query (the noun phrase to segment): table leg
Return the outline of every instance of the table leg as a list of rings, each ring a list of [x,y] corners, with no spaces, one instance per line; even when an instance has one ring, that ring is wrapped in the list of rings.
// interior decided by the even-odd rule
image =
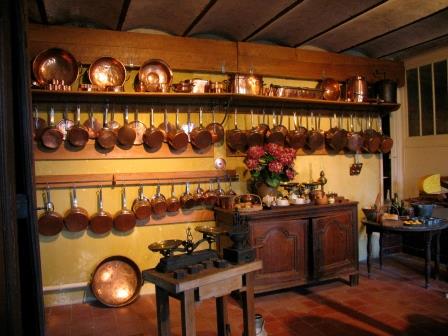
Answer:
[[[217,323],[218,336],[229,336],[230,334],[230,325],[228,324],[227,303],[227,296],[223,296],[221,297],[217,297],[216,300]]]
[[[242,294],[243,315],[244,329],[243,336],[255,336],[255,322],[254,299],[254,273],[247,273],[244,277],[246,290]]]
[[[436,231],[438,232],[435,232],[436,243],[435,254],[435,261],[434,278],[437,279],[438,279],[438,277],[440,269],[440,241],[441,231]]]
[[[194,289],[191,289],[184,292],[181,296],[181,308],[182,330],[182,336],[196,336],[196,331],[195,310],[195,306]]]
[[[431,232],[425,232],[425,288],[428,288],[429,284],[429,280],[431,268],[431,243],[432,237]]]
[[[158,336],[170,336],[170,325],[169,302],[169,296],[167,291],[160,287],[156,286],[156,298],[157,314],[157,318]]]
[[[383,241],[384,237],[383,232],[380,232],[379,241],[379,258],[380,270],[382,270],[383,262]]]
[[[372,232],[369,230],[367,230],[367,266],[368,274],[370,277],[371,267],[371,254],[372,246],[371,242]]]

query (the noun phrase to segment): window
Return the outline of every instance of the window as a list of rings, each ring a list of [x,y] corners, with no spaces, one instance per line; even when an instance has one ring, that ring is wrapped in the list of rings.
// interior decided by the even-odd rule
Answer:
[[[409,137],[443,134],[448,134],[448,91],[447,60],[437,62],[406,70],[406,79],[408,106],[408,125]]]

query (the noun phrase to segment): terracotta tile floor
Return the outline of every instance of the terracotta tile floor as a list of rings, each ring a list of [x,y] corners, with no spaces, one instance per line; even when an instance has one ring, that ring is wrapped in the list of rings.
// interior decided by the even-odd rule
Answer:
[[[381,335],[448,335],[448,276],[445,265],[442,265],[441,281],[432,280],[430,289],[424,289],[423,264],[421,260],[401,254],[385,257],[383,270],[379,270],[375,261],[371,278],[367,278],[366,265],[360,264],[361,274],[359,286],[352,288],[342,281],[335,281],[308,287],[256,296],[256,312],[263,315],[269,336],[304,335],[342,335],[346,336]],[[105,308],[95,304],[78,304],[46,308],[46,328],[48,336],[67,335],[73,336],[92,335],[157,335],[156,325],[155,300],[154,295],[145,295],[129,306],[115,309]],[[197,334],[202,336],[215,335],[215,308],[213,300],[207,300],[197,305]],[[229,306],[229,313],[232,335],[242,335],[241,311],[236,301],[232,299]],[[180,335],[180,308],[177,300],[172,300],[171,306],[173,336]]]

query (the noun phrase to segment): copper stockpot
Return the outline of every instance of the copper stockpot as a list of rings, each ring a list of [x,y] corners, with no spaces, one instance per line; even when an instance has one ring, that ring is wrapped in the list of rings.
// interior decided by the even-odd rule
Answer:
[[[64,217],[64,223],[67,230],[71,232],[78,232],[84,230],[88,227],[89,222],[89,218],[88,213],[84,208],[78,206],[78,201],[75,187],[73,187],[70,195],[71,199],[71,207],[66,213]]]
[[[262,128],[258,125],[256,126],[254,122],[254,116],[253,109],[251,109],[251,129],[247,131],[247,142],[249,147],[254,146],[263,146],[264,142],[264,138],[265,134]]]
[[[320,129],[320,118],[319,116],[319,121],[315,120],[318,119],[311,112],[311,119],[313,119],[314,123],[314,127],[310,130],[308,132],[307,141],[306,143],[309,148],[314,151],[315,150],[319,148],[324,144],[325,138],[323,134]]]
[[[54,206],[52,202],[51,203],[50,191],[48,187],[42,194],[43,199],[45,207],[45,212],[39,216],[38,221],[38,230],[41,235],[48,236],[53,236],[61,232],[64,225],[62,216],[58,213],[54,211]]]
[[[52,106],[50,109],[49,117],[48,126],[42,131],[40,139],[43,146],[50,149],[55,149],[59,148],[63,141],[63,134],[55,127],[54,120],[54,109]]]
[[[238,129],[237,120],[237,108],[235,108],[234,118],[234,122],[235,128],[231,130],[227,131],[226,141],[228,146],[233,150],[235,151],[239,151],[243,152],[246,150],[247,144],[247,136],[246,132],[242,131],[243,130]]]
[[[143,186],[140,186],[138,190],[138,195],[136,199],[134,201],[132,206],[132,210],[134,213],[137,219],[141,219],[140,220],[149,218],[151,214],[151,203],[149,199],[144,196],[143,190]]]
[[[43,119],[39,117],[39,112],[37,106],[35,106],[33,110],[33,139],[37,141],[39,141],[43,131],[47,126],[47,122]]]
[[[188,145],[188,143],[189,139],[187,134],[179,125],[179,108],[177,108],[176,111],[176,118],[175,127],[172,127],[168,134],[168,142],[171,147],[176,150],[185,150]]]
[[[366,79],[362,76],[357,75],[348,79],[346,83],[346,101],[353,102],[362,102],[367,98],[367,94],[368,90]]]
[[[160,129],[154,126],[154,109],[155,108],[151,107],[150,118],[151,119],[149,128],[147,128],[143,136],[143,141],[146,146],[152,150],[157,150],[161,147],[163,142],[164,136]]]
[[[152,197],[151,202],[152,211],[154,215],[159,216],[163,216],[166,214],[167,208],[167,204],[165,196],[160,192],[160,185],[157,185],[156,190],[156,194]]]
[[[117,141],[117,134],[109,127],[108,118],[108,108],[106,105],[103,115],[103,127],[98,133],[96,140],[99,146],[105,149],[109,150],[114,148]]]
[[[81,148],[85,146],[89,139],[89,133],[87,129],[84,125],[81,125],[80,118],[80,107],[79,104],[76,108],[75,118],[75,122],[74,126],[69,129],[67,135],[67,139],[68,141],[72,146]]]
[[[90,230],[97,234],[103,234],[108,232],[112,229],[113,225],[113,220],[111,214],[107,212],[103,209],[103,204],[102,189],[101,186],[97,193],[98,207],[98,211],[91,217],[90,222]]]
[[[202,107],[200,107],[199,116],[199,126],[196,127],[191,131],[190,136],[190,140],[193,146],[198,149],[204,149],[208,147],[212,144],[212,136],[210,132],[205,128],[203,127],[202,120]]]
[[[212,114],[212,123],[208,124],[206,128],[210,133],[212,137],[212,144],[221,142],[224,138],[224,129],[221,123],[216,122],[215,110],[213,107]]]
[[[194,197],[190,192],[189,186],[189,182],[186,182],[186,187],[185,191],[181,197],[180,200],[182,208],[186,209],[190,209],[194,207],[195,206],[195,202]]]
[[[181,206],[180,201],[175,195],[174,188],[174,184],[172,184],[171,189],[171,196],[167,199],[166,204],[167,202],[167,211],[173,213],[177,212]]]
[[[128,118],[128,106],[125,107],[124,116],[124,121],[123,126],[118,129],[117,136],[118,141],[122,146],[126,147],[130,147],[133,145],[136,138],[136,133],[135,129],[130,127],[129,125]]]
[[[126,195],[126,191],[124,187],[122,189],[122,196],[121,194],[122,202],[122,209],[116,213],[113,223],[116,230],[121,232],[125,232],[129,231],[135,227],[136,223],[136,218],[133,212],[128,209],[127,206]]]
[[[261,76],[251,74],[251,75],[238,74],[230,75],[229,79],[231,90],[231,92],[241,94],[254,95],[258,95],[262,94],[263,81]]]
[[[297,150],[298,149],[303,148],[305,144],[306,143],[308,130],[304,127],[302,125],[298,125],[296,112],[295,111],[293,115],[294,123],[294,130],[290,130],[287,137],[287,142],[290,147]]]
[[[348,127],[350,131],[347,134],[347,144],[346,146],[349,151],[357,153],[360,153],[363,145],[364,140],[362,135],[360,132],[356,132],[354,127],[353,116],[354,115],[350,115],[350,126]]]
[[[211,83],[207,80],[199,79],[192,79],[191,82],[193,84],[192,93],[205,93],[209,92],[209,83]]]

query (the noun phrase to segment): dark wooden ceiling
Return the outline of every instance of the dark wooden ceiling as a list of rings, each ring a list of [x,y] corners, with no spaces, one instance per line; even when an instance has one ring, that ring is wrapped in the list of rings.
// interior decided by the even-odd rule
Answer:
[[[292,47],[310,47],[340,53],[361,54],[376,58],[402,59],[431,48],[448,45],[448,0],[298,0],[101,0],[28,0],[29,22],[53,25],[65,25],[127,31],[157,31],[172,35],[274,44]]]

